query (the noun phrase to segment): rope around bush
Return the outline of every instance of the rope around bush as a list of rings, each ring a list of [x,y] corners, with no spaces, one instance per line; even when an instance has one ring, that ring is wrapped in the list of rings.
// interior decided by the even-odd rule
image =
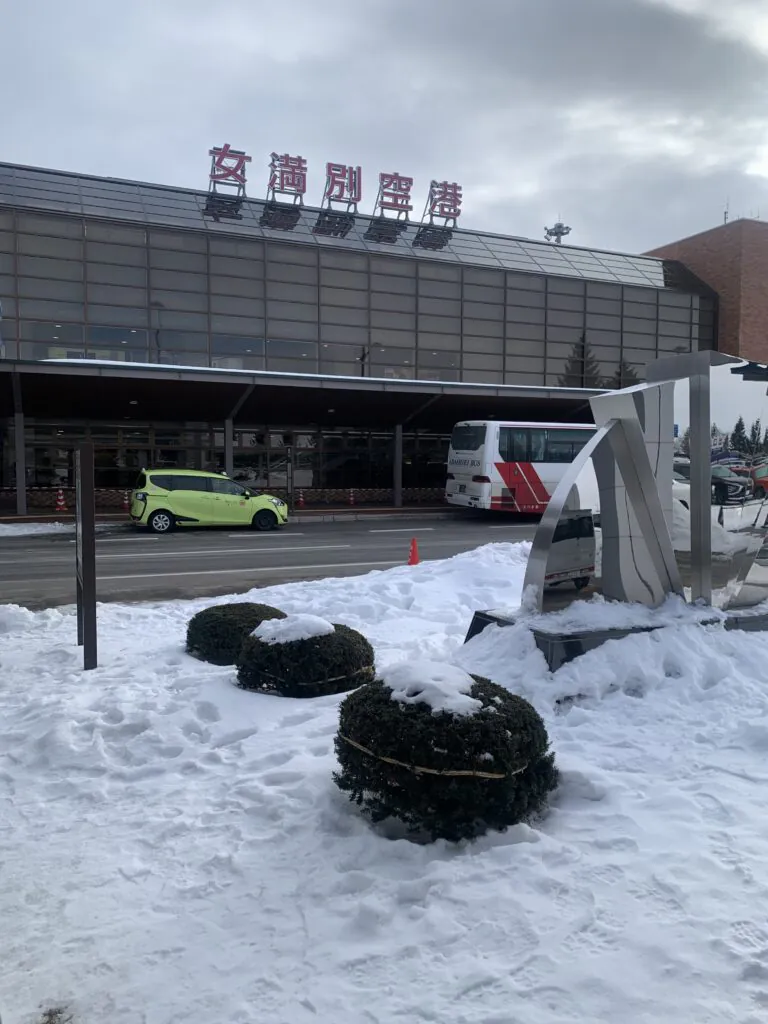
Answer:
[[[339,729],[334,743],[340,770],[333,776],[336,783],[374,824],[393,817],[403,823],[409,833],[455,841],[474,838],[491,829],[502,831],[541,812],[557,782],[558,774],[543,721],[529,702],[482,677],[474,676],[470,695],[483,705],[474,715],[457,715],[443,711],[436,713],[425,703],[400,703],[393,700],[391,689],[378,679],[349,695],[341,705]]]
[[[243,689],[292,697],[306,698],[347,692],[368,682],[374,677],[374,653],[372,647],[362,634],[344,625],[334,624],[334,633],[281,643],[270,643],[250,635],[243,644],[238,662],[238,685]]]

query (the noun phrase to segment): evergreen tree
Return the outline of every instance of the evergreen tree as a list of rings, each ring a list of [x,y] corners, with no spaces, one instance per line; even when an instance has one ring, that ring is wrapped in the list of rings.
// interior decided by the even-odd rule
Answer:
[[[736,452],[741,453],[747,453],[749,445],[745,424],[743,417],[740,415],[733,430],[730,437],[730,448]]]
[[[762,442],[762,451],[764,454],[768,454],[768,427],[766,427],[763,437]]]
[[[564,387],[591,388],[598,389],[607,386],[602,379],[599,365],[592,352],[583,332],[581,336],[574,345],[563,372],[558,381],[559,386]]]
[[[763,434],[761,421],[758,417],[751,425],[749,436],[749,455],[753,458],[760,452],[762,444]]]
[[[604,382],[604,387],[617,390],[622,388],[629,387],[642,383],[641,379],[634,367],[627,363],[622,356],[618,367],[614,374]]]
[[[680,453],[686,458],[690,458],[690,427],[687,427],[682,436],[680,448]]]

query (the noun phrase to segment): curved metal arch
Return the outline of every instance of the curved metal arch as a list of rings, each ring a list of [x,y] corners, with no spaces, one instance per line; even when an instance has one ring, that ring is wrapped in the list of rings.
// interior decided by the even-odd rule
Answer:
[[[578,477],[600,445],[607,440],[615,421],[611,421],[604,426],[600,427],[579,453],[563,475],[549,501],[536,530],[527,564],[523,587],[523,607],[532,612],[542,612],[547,564],[556,528]]]

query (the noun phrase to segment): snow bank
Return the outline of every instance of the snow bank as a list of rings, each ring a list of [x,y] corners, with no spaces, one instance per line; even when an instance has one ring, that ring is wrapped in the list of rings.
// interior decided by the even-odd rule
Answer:
[[[475,681],[468,673],[452,665],[422,659],[411,662],[405,662],[391,667],[380,674],[381,681],[392,691],[392,699],[397,702],[411,704],[425,704],[431,708],[433,714],[445,712],[459,716],[470,716],[482,709],[482,702],[468,695]]]
[[[670,595],[660,607],[652,608],[637,604],[633,605],[607,600],[600,594],[596,594],[589,600],[576,600],[562,610],[541,615],[528,613],[525,619],[526,625],[544,632],[560,632],[564,630],[602,630],[634,627],[657,627],[675,624],[691,624],[723,620],[727,614],[715,608],[690,605],[677,595]],[[522,609],[518,607],[497,609],[492,613],[504,617],[517,617]]]
[[[74,532],[74,525],[57,522],[52,523],[0,523],[0,538],[10,538],[37,535],[55,534],[59,533]]]
[[[253,633],[258,639],[270,644],[280,644],[309,639],[334,633],[334,625],[319,616],[307,614],[292,614],[283,619],[266,620],[259,625]]]
[[[749,548],[752,544],[751,538],[725,528],[717,521],[721,510],[719,506],[711,508],[711,533],[713,553],[732,556]],[[678,551],[687,552],[691,551],[691,522],[690,511],[678,501],[673,501],[673,518],[671,535],[674,549]],[[761,507],[753,503],[746,506],[728,507],[722,509],[724,521],[731,530],[751,529]]]
[[[83,674],[73,613],[10,614],[0,641],[0,915],[0,1011],[4,1020],[31,1024],[43,1004],[71,1004],[78,1022],[188,1021],[383,1024],[390,1021],[465,1024],[674,1021],[678,1024],[759,1024],[768,1001],[766,898],[765,756],[768,745],[767,637],[678,622],[664,630],[613,642],[550,674],[527,629],[494,627],[462,647],[472,610],[517,604],[528,546],[494,545],[454,559],[360,577],[267,588],[242,597],[357,627],[373,642],[380,671],[409,658],[457,664],[528,697],[544,717],[563,778],[546,819],[460,847],[408,843],[373,831],[331,782],[339,696],[300,701],[239,691],[233,670],[196,662],[182,650],[187,618],[214,601],[99,607],[100,669]]]

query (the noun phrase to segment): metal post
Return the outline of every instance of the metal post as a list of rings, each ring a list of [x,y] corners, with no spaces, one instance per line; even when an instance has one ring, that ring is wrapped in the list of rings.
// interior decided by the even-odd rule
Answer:
[[[78,645],[84,648],[84,670],[91,670],[97,667],[97,621],[96,598],[94,455],[94,446],[90,441],[79,445],[75,453],[76,497],[76,547],[77,625]]]
[[[403,475],[403,428],[402,424],[395,425],[394,440],[393,481],[393,489],[394,507],[399,508],[403,507],[403,487],[402,483]]]
[[[19,516],[25,516],[28,510],[27,501],[26,458],[25,432],[24,413],[16,412],[14,418],[15,454],[16,511]]]
[[[708,605],[712,602],[711,498],[710,374],[708,370],[690,375],[689,394],[690,428],[690,481],[691,495],[690,508],[691,530],[691,602],[702,601]]]
[[[234,443],[233,420],[230,418],[224,422],[224,450],[225,472],[231,478],[234,473]]]

